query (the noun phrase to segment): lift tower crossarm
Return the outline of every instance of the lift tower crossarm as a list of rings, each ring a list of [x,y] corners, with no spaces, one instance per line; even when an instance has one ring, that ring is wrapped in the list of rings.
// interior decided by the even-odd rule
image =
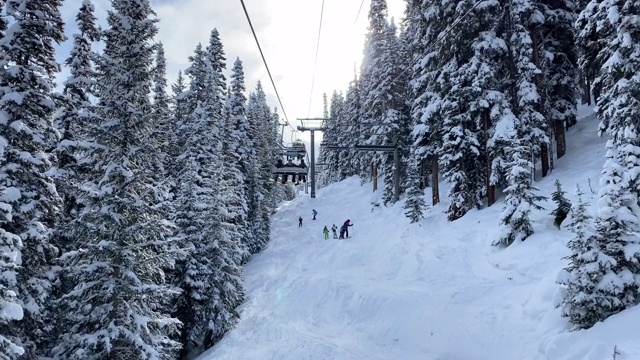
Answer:
[[[297,129],[302,132],[306,131],[310,131],[311,137],[311,153],[310,168],[311,172],[310,176],[311,190],[310,197],[315,199],[315,142],[314,135],[315,131],[325,131],[324,127],[297,126]],[[324,118],[306,118],[302,119],[297,119],[302,121],[305,120],[327,120]]]

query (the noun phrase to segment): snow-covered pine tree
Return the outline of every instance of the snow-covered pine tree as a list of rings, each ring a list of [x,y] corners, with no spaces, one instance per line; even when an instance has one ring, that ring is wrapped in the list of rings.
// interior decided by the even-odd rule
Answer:
[[[407,198],[404,204],[405,214],[411,221],[412,224],[423,218],[427,206],[424,200],[424,191],[422,190],[420,180],[418,174],[419,167],[415,164],[410,163],[408,167],[408,178],[406,182],[408,185],[407,194]]]
[[[596,56],[594,62],[600,66],[594,85],[594,93],[597,86],[602,95],[597,99],[597,116],[600,121],[599,130],[608,134],[606,161],[603,167],[599,202],[601,205],[596,222],[600,251],[609,259],[600,263],[602,278],[598,286],[590,296],[605,296],[598,303],[607,308],[599,313],[602,319],[637,304],[639,300],[640,248],[638,247],[640,228],[638,201],[640,194],[638,188],[640,181],[638,170],[640,162],[637,156],[640,151],[639,122],[640,114],[640,100],[637,95],[640,90],[638,71],[640,60],[637,55],[640,50],[640,21],[637,15],[637,4],[626,0],[614,3],[595,1],[590,2],[580,16],[582,27],[579,40],[584,48],[599,47],[592,42],[605,45]]]
[[[576,2],[571,0],[556,1],[552,0],[542,0],[541,4],[545,19],[540,32],[541,43],[539,52],[544,55],[541,58],[542,82],[544,90],[542,94],[544,113],[548,119],[548,123],[552,126],[552,130],[556,143],[556,153],[558,159],[566,153],[566,146],[565,129],[576,123],[577,112],[576,101],[579,95],[579,88],[577,80],[577,57],[575,41]]]
[[[56,186],[63,199],[63,205],[61,223],[58,227],[57,238],[64,251],[70,250],[73,246],[67,248],[66,234],[78,211],[77,187],[82,177],[82,168],[88,166],[83,159],[83,150],[92,145],[88,136],[89,128],[96,122],[96,115],[89,97],[95,94],[96,75],[93,66],[93,59],[94,54],[91,49],[92,44],[100,39],[100,32],[96,24],[96,18],[94,14],[94,7],[90,0],[84,0],[76,17],[79,33],[74,35],[73,45],[69,56],[65,62],[70,72],[70,77],[64,82],[64,101],[55,120],[55,125],[60,135],[60,139],[56,149],[58,161],[58,170],[55,174]]]
[[[8,23],[6,18],[4,14],[5,8],[6,0],[0,0],[0,39],[4,38],[7,29]]]
[[[603,307],[602,298],[596,295],[599,281],[603,278],[599,263],[606,260],[599,248],[599,235],[593,231],[591,222],[592,220],[587,211],[587,205],[583,200],[584,195],[577,186],[576,193],[578,200],[571,208],[571,222],[568,226],[575,235],[567,244],[572,254],[565,258],[569,260],[569,265],[559,273],[557,283],[564,287],[564,296],[558,307],[562,307],[562,316],[567,318],[577,328],[589,328],[602,319]]]
[[[386,0],[372,0],[370,6],[368,17],[369,21],[364,47],[364,55],[362,60],[360,76],[361,94],[361,111],[360,116],[361,134],[356,143],[374,145],[384,145],[387,130],[383,123],[387,108],[384,99],[386,95],[383,82],[384,56],[388,39],[387,40],[388,25],[387,21],[388,11]],[[372,165],[381,169],[383,153],[361,152],[360,157],[360,162],[357,168],[363,181],[370,178],[368,170]]]
[[[217,96],[219,97],[219,101],[224,101],[226,89],[226,81],[223,72],[226,68],[226,59],[223,47],[218,30],[215,27],[210,34],[209,43],[206,49],[207,53],[208,59],[213,69],[213,76],[216,76],[215,85],[218,90]]]
[[[448,81],[451,73],[458,68],[451,53],[453,49],[447,37],[441,35],[445,30],[455,11],[455,3],[442,4],[436,1],[428,0],[421,3],[420,12],[424,18],[418,17],[425,24],[416,27],[424,32],[424,36],[414,36],[416,42],[411,46],[419,55],[411,77],[411,83],[413,92],[411,113],[413,126],[412,134],[411,162],[415,164],[429,163],[432,167],[432,204],[439,203],[438,176],[439,172],[438,165],[439,161],[438,156],[442,144],[443,134],[442,130],[444,97],[449,91],[450,85]]]
[[[334,92],[331,97],[329,109],[329,120],[325,122],[325,130],[323,133],[323,143],[327,144],[331,146],[336,146],[339,142],[340,130],[344,125],[345,100],[341,93]],[[327,185],[338,181],[341,179],[340,169],[341,169],[339,157],[340,155],[340,151],[335,149],[328,149],[321,145],[321,161],[327,164],[323,169],[327,183]]]
[[[176,137],[176,143],[173,149],[172,155],[178,156],[181,149],[184,145],[184,137],[179,135],[179,130],[184,123],[186,118],[189,114],[187,98],[188,90],[182,70],[179,70],[177,78],[175,83],[171,85],[172,93],[170,107],[174,123],[173,126]]]
[[[65,40],[62,21],[59,11],[61,0],[31,1],[7,0],[5,12],[14,19],[0,43],[0,100],[0,201],[2,205],[2,216],[0,222],[1,267],[7,271],[2,277],[3,289],[0,299],[7,312],[3,312],[3,321],[20,319],[19,306],[15,305],[15,293],[24,311],[24,317],[21,321],[11,324],[9,333],[1,330],[4,337],[2,343],[8,358],[15,358],[21,350],[16,346],[22,346],[28,357],[45,354],[42,344],[51,339],[52,325],[49,321],[53,279],[49,275],[57,255],[57,248],[52,242],[52,231],[61,203],[53,181],[48,172],[51,168],[53,158],[49,152],[55,145],[57,137],[51,120],[56,107],[52,94],[54,76],[59,67],[54,58],[54,44]]]
[[[246,91],[242,61],[237,57],[232,68],[230,88],[226,105],[226,124],[224,128],[224,148],[225,166],[224,181],[228,192],[226,196],[227,212],[226,220],[235,227],[235,239],[246,251],[243,255],[242,263],[246,262],[249,256],[247,246],[250,241],[251,233],[247,221],[248,206],[247,201],[247,183],[246,185],[248,158],[252,152],[251,145],[249,124],[246,114]]]
[[[248,208],[247,221],[251,229],[252,237],[248,246],[250,253],[257,253],[264,247],[269,240],[270,234],[270,217],[271,213],[270,192],[273,188],[271,170],[275,158],[273,151],[275,144],[271,141],[274,122],[273,116],[266,102],[266,95],[259,81],[254,91],[250,94],[247,106],[247,116],[250,126],[250,135],[253,140],[253,150],[254,158],[249,160],[249,172],[247,180],[249,188],[248,194]]]
[[[24,353],[24,348],[18,345],[21,341],[16,337],[13,328],[12,323],[23,319],[24,314],[23,310],[18,301],[15,290],[17,289],[16,274],[17,273],[18,255],[22,248],[22,243],[20,238],[16,235],[9,232],[2,228],[0,231],[0,273],[4,275],[0,277],[0,315],[0,349],[0,353],[9,360],[16,359]],[[7,190],[6,184],[2,183],[0,186],[0,191],[3,195],[0,198],[0,217],[4,220],[8,220],[11,215],[11,211],[6,211],[7,207],[11,210],[11,206],[6,202],[9,200],[6,196]],[[5,0],[0,0],[0,43],[4,37],[7,26],[7,22],[4,16],[4,12]],[[6,146],[8,145],[4,136],[0,135],[0,159],[6,158]],[[0,69],[0,85],[4,80],[4,78],[1,73],[4,69]],[[4,86],[0,86],[0,96],[4,90]]]
[[[556,179],[555,183],[556,189],[552,194],[551,199],[556,203],[556,207],[551,213],[552,216],[554,216],[554,225],[559,228],[564,220],[565,220],[572,206],[571,202],[565,197],[566,192],[562,190],[560,182]]]
[[[157,31],[155,18],[148,0],[113,0],[107,19],[109,27],[104,33],[105,50],[96,63],[99,74],[98,88],[100,121],[92,130],[91,136],[100,145],[88,153],[94,166],[83,187],[85,197],[90,201],[80,214],[72,233],[78,248],[63,255],[68,278],[75,284],[74,289],[63,296],[58,307],[65,316],[65,328],[53,353],[56,359],[160,359],[175,358],[181,345],[169,339],[177,330],[179,322],[163,312],[173,300],[176,292],[165,284],[163,269],[171,265],[172,257],[166,250],[166,243],[173,228],[162,204],[166,190],[156,179],[155,171],[162,168],[158,154],[160,146],[150,135],[154,127],[152,105],[150,100],[154,46],[151,41]]]
[[[504,141],[506,147],[505,152],[507,155],[505,167],[507,171],[506,178],[508,185],[503,191],[505,195],[504,208],[500,218],[500,224],[502,228],[502,232],[499,239],[494,241],[492,245],[499,246],[509,246],[515,241],[522,241],[534,233],[529,216],[532,209],[540,210],[543,208],[536,203],[545,199],[544,197],[535,195],[536,188],[532,187],[531,172],[530,148],[526,145],[521,145],[527,141],[521,138],[514,129],[509,132],[511,136]],[[513,123],[518,127],[518,123],[517,119],[512,119]]]
[[[510,31],[507,35],[509,39],[508,44],[513,62],[513,72],[512,76],[515,80],[515,89],[514,96],[511,100],[513,112],[518,118],[518,137],[524,141],[516,147],[525,150],[530,154],[539,155],[544,147],[549,144],[547,119],[541,113],[542,108],[540,84],[539,79],[541,75],[541,71],[534,57],[538,51],[531,36],[536,30],[544,21],[544,15],[538,7],[538,3],[532,0],[514,0],[508,8],[510,18],[512,22]],[[518,155],[524,158],[525,154]]]
[[[457,30],[449,41],[455,44],[453,49],[458,66],[450,75],[451,90],[441,95],[445,101],[442,108],[444,119],[442,125],[444,134],[440,159],[444,176],[451,185],[449,192],[450,203],[447,212],[449,220],[456,220],[473,207],[482,207],[482,197],[489,191],[487,184],[489,175],[488,166],[488,150],[487,143],[491,129],[491,109],[503,101],[505,96],[499,91],[497,64],[498,55],[506,50],[506,44],[495,34],[499,18],[494,15],[500,12],[500,2],[491,0],[476,8],[475,2],[466,0],[458,3],[454,18],[459,18],[471,10],[470,16],[464,27]]]
[[[409,123],[410,115],[410,109],[407,102],[409,74],[405,71],[406,67],[411,65],[406,61],[407,57],[406,48],[399,38],[395,24],[392,19],[385,32],[386,47],[383,54],[382,68],[380,70],[382,82],[378,90],[383,100],[385,111],[382,119],[382,124],[373,129],[383,145],[389,146],[394,145],[398,147],[399,163],[398,173],[399,189],[400,193],[405,192],[403,179],[407,177],[406,164],[409,153],[410,135]],[[386,205],[394,202],[395,196],[395,180],[396,166],[393,152],[381,153],[383,180],[384,178],[383,203]]]
[[[153,73],[153,111],[155,127],[153,135],[161,146],[159,156],[161,156],[166,171],[175,166],[176,140],[177,136],[174,119],[172,117],[170,109],[170,98],[167,93],[166,62],[164,47],[161,42],[156,44],[155,65]],[[166,178],[168,178],[169,173],[162,175]]]
[[[339,147],[350,147],[356,144],[363,130],[361,126],[361,110],[362,106],[361,101],[361,83],[354,74],[354,79],[349,85],[346,95],[345,102],[344,123],[339,127],[337,139]],[[360,175],[365,171],[360,168],[362,153],[354,150],[339,150],[339,156],[340,172],[341,180],[347,177],[355,175]]]

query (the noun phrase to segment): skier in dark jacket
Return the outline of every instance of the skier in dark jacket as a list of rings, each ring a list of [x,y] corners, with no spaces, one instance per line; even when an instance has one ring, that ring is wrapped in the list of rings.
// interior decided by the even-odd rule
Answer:
[[[312,213],[313,217],[312,220],[316,220],[317,211],[314,209],[313,208]]]
[[[345,234],[348,239],[349,236],[348,227],[351,226],[353,226],[353,224],[350,224],[350,220],[348,219],[343,223],[342,227],[344,230]],[[341,231],[342,233],[342,228]]]
[[[302,225],[303,218],[300,216],[299,219],[299,227],[303,226]]]

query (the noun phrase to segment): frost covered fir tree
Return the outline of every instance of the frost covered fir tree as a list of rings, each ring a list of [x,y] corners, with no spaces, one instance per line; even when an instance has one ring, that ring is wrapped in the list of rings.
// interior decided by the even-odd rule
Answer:
[[[427,206],[424,200],[424,192],[421,187],[421,183],[418,174],[418,166],[415,164],[409,164],[408,171],[408,177],[407,181],[408,187],[407,194],[407,198],[404,205],[405,215],[410,219],[412,223],[418,222],[422,217]]]
[[[54,263],[58,250],[52,242],[52,228],[61,204],[53,181],[48,172],[52,166],[52,156],[48,153],[55,145],[57,138],[51,119],[56,108],[52,94],[54,75],[59,70],[54,55],[54,44],[64,41],[63,24],[59,11],[61,0],[39,1],[7,0],[5,9],[6,14],[14,20],[0,41],[0,144],[0,215],[0,268],[4,273],[1,282],[0,302],[5,310],[0,317],[1,353],[11,360],[24,350],[29,357],[44,354],[43,346],[50,339],[52,328],[48,318],[51,314],[52,280],[49,276],[49,271]],[[15,296],[23,309],[24,318],[7,328],[6,321],[21,319]]]
[[[171,115],[170,106],[170,99],[167,93],[166,62],[164,47],[162,43],[156,43],[156,49],[155,66],[153,70],[153,113],[155,126],[154,131],[154,136],[161,145],[161,153],[159,154],[163,159],[165,169],[168,170],[175,165],[176,143],[176,130],[174,120]]]
[[[269,201],[273,186],[273,182],[270,168],[273,163],[274,155],[273,151],[276,147],[271,138],[271,131],[274,124],[271,111],[266,102],[266,97],[262,85],[259,81],[254,91],[250,94],[247,106],[247,116],[250,126],[249,136],[253,139],[252,148],[253,158],[248,160],[248,175],[247,180],[249,192],[247,192],[248,206],[247,222],[250,227],[252,235],[247,245],[249,250],[252,254],[261,251],[269,240],[270,234],[270,219],[271,211]]]
[[[100,146],[87,153],[94,165],[83,188],[87,206],[80,214],[72,233],[77,249],[62,255],[67,277],[73,282],[74,288],[63,296],[58,304],[61,312],[66,315],[58,344],[53,352],[55,359],[174,359],[181,345],[169,339],[177,330],[179,322],[162,312],[173,299],[176,293],[165,284],[163,269],[169,267],[173,257],[166,250],[172,226],[162,205],[166,190],[156,180],[154,171],[163,167],[157,155],[160,147],[150,135],[154,126],[150,99],[154,48],[152,40],[157,31],[154,15],[147,0],[113,0],[107,19],[109,27],[105,32],[105,48],[97,63],[99,73],[98,86],[100,122],[94,127],[90,135]]]
[[[244,247],[249,241],[250,234],[247,222],[247,191],[246,182],[247,156],[250,152],[250,140],[248,135],[249,129],[249,123],[246,117],[246,94],[243,65],[241,60],[237,57],[232,68],[230,88],[226,104],[225,125],[223,129],[223,149],[225,168],[223,176],[225,184],[227,210],[226,221],[235,239]],[[248,259],[248,251],[243,256],[243,263]]]
[[[528,146],[522,145],[525,141],[516,137],[509,139],[509,144],[506,150],[508,155],[506,166],[507,173],[506,178],[508,185],[503,191],[505,193],[504,208],[500,218],[500,223],[502,230],[499,238],[492,243],[496,246],[507,246],[516,241],[522,241],[534,233],[529,216],[531,211],[535,209],[539,210],[543,209],[537,202],[544,200],[544,197],[535,195],[536,188],[532,187],[531,171],[532,167],[530,157],[531,152]]]
[[[593,231],[592,220],[587,211],[587,205],[583,200],[584,195],[577,186],[576,194],[579,200],[571,207],[571,222],[569,226],[574,235],[567,245],[572,253],[566,258],[570,261],[569,265],[559,273],[557,283],[564,287],[564,296],[559,306],[562,310],[562,316],[567,318],[577,328],[589,328],[602,319],[601,315],[603,308],[597,295],[593,296],[597,291],[598,284],[602,276],[600,262],[606,260],[599,248],[600,239],[598,234]]]
[[[190,249],[188,256],[178,265],[182,273],[179,286],[183,291],[178,301],[177,316],[184,324],[182,339],[184,346],[182,354],[184,358],[197,355],[220,339],[234,324],[237,319],[235,309],[243,299],[240,264],[244,253],[229,220],[225,196],[229,194],[228,184],[223,174],[226,168],[223,164],[225,159],[223,150],[222,127],[226,125],[222,115],[217,79],[221,74],[214,75],[214,69],[199,44],[187,72],[191,78],[191,85],[186,99],[194,109],[187,117],[181,129],[181,133],[187,139],[179,157],[182,167],[176,204],[177,211],[176,222],[179,229],[177,237],[184,246]]]
[[[55,125],[60,135],[56,150],[58,161],[58,170],[54,176],[58,191],[63,196],[63,207],[61,223],[57,226],[58,230],[57,236],[64,251],[72,249],[72,245],[67,243],[68,228],[76,217],[78,209],[81,205],[77,204],[77,187],[84,175],[82,169],[90,166],[83,155],[84,150],[92,146],[91,140],[88,136],[90,129],[97,121],[95,109],[90,100],[91,96],[95,95],[96,76],[93,64],[93,58],[94,54],[91,49],[92,44],[100,39],[100,32],[97,27],[93,4],[88,0],[84,0],[76,17],[79,33],[73,35],[73,45],[69,56],[65,62],[70,72],[69,78],[65,81],[63,94],[65,97],[61,108],[55,121]]]
[[[439,94],[443,98],[442,113],[443,117],[442,126],[443,136],[440,160],[443,176],[450,185],[448,195],[450,202],[447,211],[449,220],[458,219],[474,207],[483,207],[483,197],[491,191],[487,184],[490,176],[489,157],[490,150],[489,141],[490,135],[495,129],[493,125],[501,120],[499,109],[504,106],[506,96],[500,90],[500,66],[507,44],[495,33],[499,20],[495,15],[501,11],[500,3],[496,1],[488,1],[480,7],[475,7],[473,1],[460,1],[452,18],[459,18],[472,11],[465,25],[455,32],[448,41],[454,44],[453,56],[457,65],[449,75],[450,90]]]
[[[606,309],[599,313],[602,319],[637,304],[639,299],[640,250],[637,245],[640,228],[638,201],[640,194],[638,189],[640,161],[637,156],[640,151],[639,129],[640,125],[640,100],[637,95],[640,88],[638,76],[640,44],[637,40],[640,32],[640,22],[637,16],[637,4],[627,0],[615,3],[595,1],[589,3],[579,17],[580,31],[579,42],[582,48],[597,49],[602,46],[597,53],[583,54],[583,57],[596,56],[583,61],[599,66],[594,85],[601,93],[597,101],[597,116],[600,121],[599,130],[608,134],[606,161],[603,167],[599,202],[601,206],[596,220],[600,251],[609,259],[601,265],[602,280],[597,289],[588,295],[604,297],[597,302]]]
[[[554,225],[559,228],[564,220],[565,220],[571,208],[571,204],[569,200],[565,196],[566,192],[562,190],[560,182],[556,179],[555,183],[556,189],[550,198],[556,203],[556,207],[551,213],[554,217]]]

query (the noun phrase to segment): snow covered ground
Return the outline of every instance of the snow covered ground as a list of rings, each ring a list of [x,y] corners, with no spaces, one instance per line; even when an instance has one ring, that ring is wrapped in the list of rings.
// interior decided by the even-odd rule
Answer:
[[[247,299],[240,309],[242,318],[236,329],[227,334],[220,343],[201,356],[198,360],[243,359],[417,359],[460,360],[567,359],[591,360],[612,359],[616,347],[618,360],[640,359],[640,307],[623,312],[588,330],[572,332],[556,307],[560,290],[555,281],[558,273],[566,264],[566,243],[572,236],[567,229],[557,230],[549,213],[554,208],[551,201],[542,204],[546,210],[533,213],[535,235],[502,251],[489,245],[498,235],[498,220],[502,207],[500,203],[486,209],[473,211],[455,222],[446,222],[444,203],[429,209],[424,220],[412,225],[403,215],[402,202],[392,207],[371,208],[371,184],[360,187],[358,179],[352,178],[318,191],[316,200],[303,196],[282,206],[273,217],[272,239],[265,250],[254,257],[245,269]],[[536,184],[543,195],[550,196],[557,178],[573,201],[575,185],[579,184],[590,201],[597,198],[599,175],[605,154],[604,139],[596,137],[596,119],[588,117],[568,132],[568,155],[556,162],[554,171]],[[323,239],[322,226],[340,225],[347,219],[353,220],[352,238],[343,240]],[[313,207],[318,211],[317,221],[310,220]],[[298,228],[297,217],[304,217],[303,227]]]

